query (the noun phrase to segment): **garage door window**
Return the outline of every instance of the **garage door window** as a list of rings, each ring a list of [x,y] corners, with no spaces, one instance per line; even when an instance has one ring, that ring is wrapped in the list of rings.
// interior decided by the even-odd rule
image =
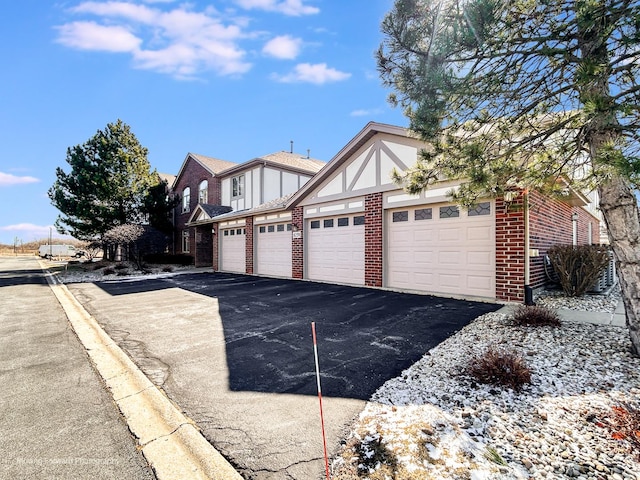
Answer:
[[[271,233],[275,231],[275,226],[273,225],[269,225],[268,228],[268,232]]]
[[[357,216],[353,218],[353,224],[354,226],[365,225],[365,217],[363,216]]]
[[[460,216],[459,213],[459,208],[456,206],[447,206],[445,207],[440,207],[439,212],[439,217],[442,219],[452,218],[456,218]]]
[[[468,210],[468,216],[477,216],[490,215],[491,211],[490,206],[490,202],[483,202],[476,205]]]
[[[349,218],[347,217],[343,217],[345,218],[339,218],[338,221],[338,227],[349,226]]]
[[[277,231],[279,232],[283,232],[285,227],[285,225],[284,224],[281,224],[277,225]]]
[[[332,219],[325,219],[323,223],[324,228],[332,228],[334,225],[334,220]]]
[[[416,209],[414,212],[414,220],[416,221],[427,220],[431,220],[432,218],[432,209],[430,208],[426,208],[422,209]]]
[[[401,211],[397,212],[393,212],[392,222],[404,222],[408,221],[408,211]]]
[[[314,221],[311,221],[310,227],[312,228],[310,229],[319,229],[320,227],[320,221],[318,220]]]
[[[260,226],[259,229],[259,233],[265,233],[266,231],[266,227],[264,226]]]

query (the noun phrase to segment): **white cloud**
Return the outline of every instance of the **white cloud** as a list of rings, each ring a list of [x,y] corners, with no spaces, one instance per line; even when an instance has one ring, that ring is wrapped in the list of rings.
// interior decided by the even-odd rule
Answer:
[[[284,35],[282,36],[278,36],[268,41],[264,46],[262,50],[264,54],[281,59],[295,59],[301,51],[302,41],[300,38],[295,38],[288,35]]]
[[[271,75],[275,80],[284,83],[311,83],[320,85],[325,83],[342,81],[348,79],[352,74],[343,72],[328,67],[326,63],[315,64],[303,63],[297,65],[291,73],[282,76],[275,74]]]
[[[129,32],[126,28],[117,26],[105,26],[97,24],[94,22],[74,22],[58,27],[59,33],[58,42],[69,47],[85,50],[91,50],[115,52],[132,52],[137,50],[141,40]]]
[[[202,12],[192,11],[187,4],[165,10],[158,6],[150,6],[118,1],[99,2],[89,1],[81,3],[70,10],[73,14],[98,16],[98,21],[81,21],[68,23],[57,27],[59,33],[58,42],[70,47],[87,50],[119,52],[129,52],[137,68],[153,70],[180,78],[193,78],[205,71],[212,70],[224,76],[245,73],[252,65],[244,60],[245,52],[238,44],[239,40],[245,37],[240,23],[224,22],[214,8],[208,8]]]
[[[28,176],[18,176],[6,173],[0,172],[0,187],[16,185],[22,184],[35,183],[40,182],[40,179],[34,177]]]
[[[378,108],[374,109],[361,109],[355,110],[350,113],[350,116],[355,117],[367,117],[375,115],[382,113],[382,109]]]
[[[280,1],[276,0],[237,0],[236,3],[241,7],[249,10],[252,9],[256,9],[280,13],[290,16],[312,15],[320,12],[319,8],[306,5],[305,6],[302,0],[284,0]]]

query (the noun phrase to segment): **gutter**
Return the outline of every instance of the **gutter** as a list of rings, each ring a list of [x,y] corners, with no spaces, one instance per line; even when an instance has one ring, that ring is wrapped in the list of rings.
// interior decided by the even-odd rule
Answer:
[[[534,305],[533,296],[533,290],[530,284],[531,271],[530,266],[530,226],[529,203],[529,197],[528,190],[524,190],[523,197],[524,219],[524,291],[525,305]]]

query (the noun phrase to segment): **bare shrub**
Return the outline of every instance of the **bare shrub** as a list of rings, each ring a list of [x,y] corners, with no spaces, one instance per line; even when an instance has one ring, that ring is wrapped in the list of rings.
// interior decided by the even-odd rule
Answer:
[[[554,270],[558,276],[561,287],[565,294],[573,297],[583,295],[596,284],[597,280],[609,264],[609,250],[607,246],[587,245],[574,246],[570,245],[558,245],[550,248],[547,253]]]
[[[504,351],[492,346],[490,346],[484,353],[470,361],[468,368],[468,373],[474,378],[482,383],[505,386],[519,391],[524,385],[531,383],[531,371],[520,354],[510,351]]]
[[[560,326],[561,323],[560,318],[556,312],[548,307],[531,305],[532,306],[521,305],[514,311],[513,318],[514,322],[520,325],[533,326]]]

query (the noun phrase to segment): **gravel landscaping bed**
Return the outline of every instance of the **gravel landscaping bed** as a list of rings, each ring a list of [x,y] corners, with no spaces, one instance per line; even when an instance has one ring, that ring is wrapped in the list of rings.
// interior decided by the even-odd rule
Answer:
[[[640,429],[640,358],[632,356],[627,328],[564,322],[560,327],[524,327],[515,325],[504,313],[485,314],[432,350],[397,378],[388,381],[375,393],[344,442],[342,449],[332,460],[333,478],[342,480],[358,478],[383,479],[595,479],[640,480],[640,433],[623,434],[619,421],[629,421]],[[467,373],[468,361],[490,346],[514,351],[520,354],[532,371],[531,382],[519,391],[475,382]],[[535,301],[548,306],[586,311],[614,311],[620,293],[615,289],[609,295],[567,299],[552,292],[543,294]]]

